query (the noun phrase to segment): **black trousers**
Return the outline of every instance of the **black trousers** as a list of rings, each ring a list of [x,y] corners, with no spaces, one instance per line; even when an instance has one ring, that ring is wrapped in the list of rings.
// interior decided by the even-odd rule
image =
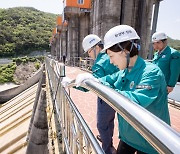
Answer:
[[[117,149],[117,154],[134,154],[136,151],[137,153],[136,154],[146,154],[143,152],[139,151],[136,149],[130,146],[124,142],[122,141],[120,141]]]

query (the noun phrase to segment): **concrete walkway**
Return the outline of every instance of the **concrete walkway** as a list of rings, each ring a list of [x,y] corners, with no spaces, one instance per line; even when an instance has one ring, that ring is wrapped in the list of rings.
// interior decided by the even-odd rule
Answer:
[[[97,96],[92,92],[82,92],[78,90],[71,88],[70,91],[70,95],[72,99],[76,105],[82,115],[95,136],[98,135],[98,131],[96,125],[96,120],[97,102],[96,104]],[[171,117],[172,129],[173,127],[176,131],[180,132],[180,110],[175,108],[171,106],[169,106],[169,109]],[[66,65],[66,76],[72,79],[75,79],[78,73],[83,73],[85,72],[76,67],[67,67]],[[117,126],[118,126],[117,116],[116,114],[115,123],[115,127],[114,134],[113,138],[114,146],[117,147],[119,141],[118,136],[118,130]]]

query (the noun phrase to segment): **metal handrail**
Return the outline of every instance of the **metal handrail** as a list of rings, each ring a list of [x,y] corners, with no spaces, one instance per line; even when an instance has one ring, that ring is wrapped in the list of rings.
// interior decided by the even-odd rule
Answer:
[[[159,153],[171,153],[178,154],[180,151],[180,134],[173,129],[168,125],[160,119],[139,105],[128,99],[124,96],[112,89],[99,83],[95,82],[91,80],[85,80],[83,85],[82,83],[81,86],[90,90],[97,94],[97,95],[105,101],[115,110],[130,124],[152,145]],[[72,82],[70,86],[75,86]]]
[[[83,57],[72,57],[71,56],[70,61],[69,63],[73,66],[76,66],[82,68],[82,69],[91,70],[91,68],[93,64],[93,59],[89,57],[81,58]]]
[[[84,153],[84,151],[89,154],[91,153],[104,154],[104,152],[93,134],[83,118],[73,102],[68,94],[68,92],[59,83],[61,80],[61,78],[59,78],[59,65],[54,60],[52,61],[51,62],[49,58],[46,58],[45,63],[46,61],[46,69],[47,69],[50,86],[53,94],[53,105],[57,115],[57,118],[59,122],[60,123],[56,124],[61,126],[62,140],[63,140],[62,144],[63,150],[65,150],[67,154],[74,153],[80,153],[80,154]]]
[[[92,58],[86,57],[82,59],[87,61],[87,64],[80,63],[76,63],[74,62],[73,65],[74,66],[80,67],[82,69],[91,73],[93,72],[91,70],[93,62],[91,61],[93,61]],[[168,103],[172,105],[174,105],[174,107],[179,108],[180,106],[180,102],[172,99],[170,98],[168,98]],[[74,61],[76,61],[77,58],[79,61],[80,57],[71,57],[71,60]],[[146,61],[151,62],[152,62],[152,60],[146,59]],[[180,85],[180,82],[177,82],[176,85]]]
[[[95,152],[99,154],[104,153],[102,150],[102,149],[99,145],[97,141],[92,132],[83,118],[76,106],[73,102],[64,88],[63,89],[63,90],[67,99],[71,106],[73,111],[74,111],[75,114],[78,119],[79,123],[81,123],[81,125],[90,142],[93,147],[95,151]]]
[[[81,86],[90,90],[97,94],[97,95],[105,101],[115,110],[130,124],[160,153],[175,153],[175,154],[180,152],[180,134],[178,133],[168,125],[164,122],[148,111],[144,108],[130,100],[125,97],[119,93],[112,89],[99,83],[90,80],[86,80]],[[70,97],[68,99],[66,92],[64,91],[66,98],[70,101],[68,101],[72,109],[72,112],[76,110],[74,105],[71,104]],[[72,83],[68,86],[76,86],[74,85],[76,84]],[[90,143],[94,145],[93,141]],[[88,130],[86,133],[89,132]]]

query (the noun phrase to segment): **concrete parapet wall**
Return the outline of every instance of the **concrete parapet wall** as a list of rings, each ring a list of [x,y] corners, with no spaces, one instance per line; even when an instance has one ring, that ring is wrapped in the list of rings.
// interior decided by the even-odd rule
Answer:
[[[47,105],[46,98],[46,91],[43,89],[42,89],[40,94],[38,103],[35,112],[33,120],[32,127],[30,131],[29,138],[27,146],[26,154],[37,154],[41,153],[43,154],[47,154],[49,153],[48,148],[48,129],[47,116],[46,109]]]
[[[43,65],[40,70],[37,73],[36,72],[34,76],[29,79],[23,84],[17,87],[13,88],[0,92],[0,102],[1,104],[6,102],[14,97],[20,93],[27,89],[33,85],[38,82],[42,74],[43,68],[44,70],[44,65]]]

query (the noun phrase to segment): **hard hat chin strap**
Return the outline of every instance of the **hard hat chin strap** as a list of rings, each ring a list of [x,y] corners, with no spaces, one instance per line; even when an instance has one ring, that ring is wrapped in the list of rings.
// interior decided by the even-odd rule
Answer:
[[[130,58],[130,53],[126,53],[126,55],[127,63],[126,68],[129,68]]]
[[[120,44],[120,43],[117,44],[118,46],[121,50],[122,52],[124,49]]]
[[[96,49],[94,47],[93,51],[94,55],[94,60],[96,60]]]
[[[132,65],[131,67],[129,66],[130,60],[130,54],[133,48],[134,40],[131,41],[131,46],[130,50],[127,54],[127,67],[128,69],[132,69]]]
[[[126,54],[127,63],[126,68],[131,69],[133,67],[129,67],[130,59],[130,52],[131,52],[133,48],[134,40],[131,40],[131,44],[130,51],[127,53]],[[119,42],[118,44],[117,44],[122,51],[126,50],[120,45],[120,44]]]

